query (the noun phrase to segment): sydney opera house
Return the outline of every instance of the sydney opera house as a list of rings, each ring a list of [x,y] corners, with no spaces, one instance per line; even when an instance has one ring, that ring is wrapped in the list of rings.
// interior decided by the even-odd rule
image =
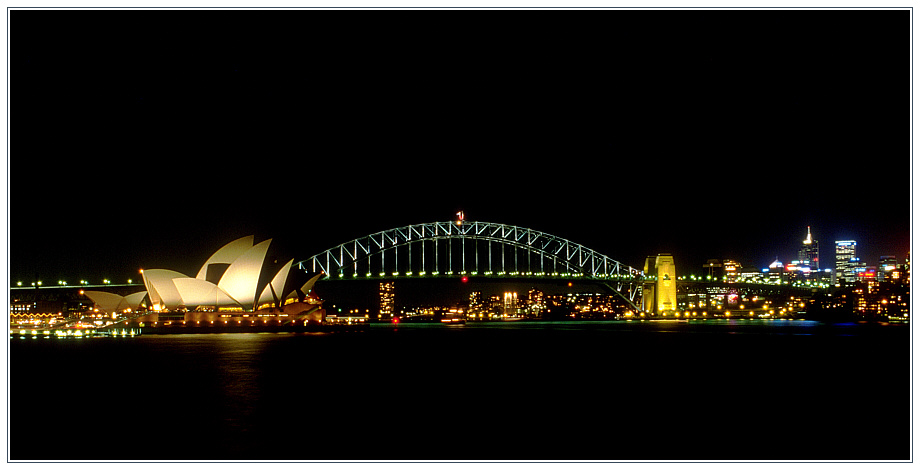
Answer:
[[[321,322],[323,318],[322,301],[312,295],[312,287],[321,275],[317,275],[301,285],[291,285],[293,258],[276,271],[272,268],[278,265],[265,263],[271,239],[254,244],[254,236],[248,236],[228,243],[210,256],[194,277],[166,269],[145,269],[141,271],[146,290],[125,296],[99,291],[83,291],[85,295],[95,302],[98,308],[108,313],[130,315],[140,321],[165,323],[174,321],[195,322],[228,322],[251,321],[256,319],[280,322]]]

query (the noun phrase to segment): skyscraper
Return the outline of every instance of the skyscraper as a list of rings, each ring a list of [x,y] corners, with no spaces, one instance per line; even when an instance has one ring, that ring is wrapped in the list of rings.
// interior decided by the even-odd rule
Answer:
[[[835,276],[836,284],[841,284],[841,281],[855,282],[855,263],[851,260],[857,260],[855,253],[857,243],[853,240],[846,240],[844,241],[836,241],[835,258]]]
[[[810,226],[807,227],[807,236],[803,243],[798,255],[799,265],[807,265],[810,269],[810,271],[816,271],[820,269],[819,264],[819,245],[817,240],[813,240],[810,230]]]
[[[394,313],[395,299],[395,282],[392,281],[388,282],[381,282],[379,285],[379,297],[380,301],[379,318],[381,320],[387,320],[391,319]]]

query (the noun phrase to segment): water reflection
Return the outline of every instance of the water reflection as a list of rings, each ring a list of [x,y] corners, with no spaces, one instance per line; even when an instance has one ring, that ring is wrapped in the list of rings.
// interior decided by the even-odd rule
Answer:
[[[845,323],[841,324],[825,323],[811,320],[777,321],[765,319],[709,319],[690,321],[526,321],[504,322],[469,322],[459,325],[435,323],[402,323],[398,324],[384,323],[371,324],[371,331],[385,330],[394,332],[420,330],[483,330],[521,330],[574,331],[579,330],[602,331],[636,332],[647,331],[719,334],[776,334],[780,335],[797,334],[812,334],[820,330],[821,333],[842,335],[879,328],[898,328],[904,326],[895,324],[861,324]]]
[[[58,408],[29,408],[26,421],[20,403],[56,403],[63,385],[73,403],[110,406],[98,397],[132,397],[130,412],[99,423],[98,435],[119,431],[104,448],[66,448],[70,459],[326,459],[629,458],[657,458],[655,445],[635,455],[599,442],[576,453],[573,449],[601,434],[572,431],[596,428],[598,419],[630,429],[664,421],[706,426],[717,414],[694,407],[715,399],[724,412],[724,400],[785,399],[793,388],[825,401],[803,416],[789,416],[791,428],[825,422],[824,412],[848,397],[838,390],[907,398],[905,382],[891,380],[909,372],[909,327],[761,321],[711,320],[704,322],[538,322],[443,324],[379,324],[359,333],[148,335],[125,341],[11,341],[11,445],[13,459],[45,457],[54,452],[40,442],[18,437],[39,435],[50,421],[62,435],[80,435],[93,423],[53,421]],[[490,445],[457,446],[451,443],[469,441],[471,429],[487,429],[493,441],[516,443],[503,452]],[[883,428],[891,424],[872,410],[847,410],[853,422]],[[683,457],[720,458],[721,454],[708,452],[712,434],[696,433],[694,451]],[[764,416],[752,408],[737,434],[756,432]],[[109,373],[94,374],[91,381],[74,371],[90,363]],[[872,367],[853,367],[849,358],[884,357]],[[533,436],[551,436],[554,446],[538,445]],[[853,425],[832,428],[848,436],[858,431]],[[525,448],[537,452],[523,455],[513,450]]]

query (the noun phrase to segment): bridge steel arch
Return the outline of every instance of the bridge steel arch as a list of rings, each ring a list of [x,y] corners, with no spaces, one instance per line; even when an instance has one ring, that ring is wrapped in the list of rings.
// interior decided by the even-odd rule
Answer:
[[[367,235],[341,244],[316,254],[296,264],[305,271],[326,273],[328,279],[379,278],[394,278],[406,276],[457,275],[481,275],[497,277],[575,277],[598,281],[619,292],[628,290],[630,304],[641,294],[642,271],[622,263],[594,250],[560,237],[533,229],[498,223],[471,221],[446,221],[402,226]]]

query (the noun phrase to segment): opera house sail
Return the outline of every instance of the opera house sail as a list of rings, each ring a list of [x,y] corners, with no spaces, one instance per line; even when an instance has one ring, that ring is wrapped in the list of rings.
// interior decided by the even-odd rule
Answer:
[[[226,244],[209,257],[194,277],[166,269],[141,269],[146,290],[126,296],[98,291],[87,291],[83,293],[94,301],[100,309],[110,313],[134,312],[148,316],[148,322],[163,319],[180,319],[184,321],[226,321],[240,316],[273,317],[301,321],[322,321],[322,301],[311,294],[312,288],[321,275],[316,275],[298,288],[288,287],[293,260],[286,261],[278,271],[268,271],[269,265],[265,262],[271,239],[254,244],[254,236],[246,236]]]

